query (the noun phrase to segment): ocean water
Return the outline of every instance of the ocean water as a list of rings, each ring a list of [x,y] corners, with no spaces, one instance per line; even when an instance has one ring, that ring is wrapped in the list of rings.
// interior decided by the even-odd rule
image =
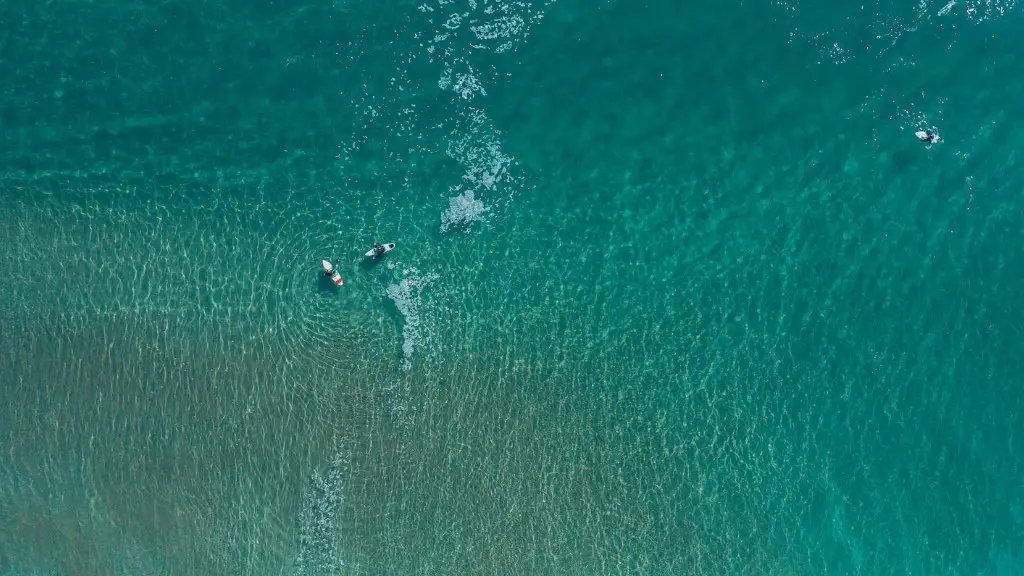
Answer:
[[[1024,112],[1023,6],[1004,0],[633,2],[608,0],[190,1],[9,0],[0,14],[0,575],[347,575],[351,574],[1024,575],[1024,390],[1024,177],[1018,119]],[[914,138],[913,130],[934,124],[946,141],[928,148]],[[398,245],[378,262],[360,256],[374,239]],[[319,272],[323,257],[335,262],[346,283],[337,289]]]

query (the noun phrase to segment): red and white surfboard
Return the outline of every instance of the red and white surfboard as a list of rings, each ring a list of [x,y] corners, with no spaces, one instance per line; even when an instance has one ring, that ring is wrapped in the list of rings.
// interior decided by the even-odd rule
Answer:
[[[343,279],[340,274],[335,270],[330,262],[326,260],[322,260],[322,268],[326,274],[328,274],[334,283],[339,286],[343,285]]]

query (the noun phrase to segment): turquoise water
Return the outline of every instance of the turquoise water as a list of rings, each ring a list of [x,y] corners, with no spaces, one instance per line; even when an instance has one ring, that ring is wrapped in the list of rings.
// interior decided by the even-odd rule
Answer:
[[[1024,110],[1021,8],[1008,1],[870,3],[748,2],[711,3],[445,0],[438,2],[13,2],[0,5],[0,417],[0,574],[979,574],[1024,574],[1021,424],[1024,202],[1015,120]],[[938,126],[946,142],[927,148],[911,134],[922,124]],[[373,239],[399,244],[382,262],[360,258]],[[335,289],[318,270],[321,258],[334,260],[346,283]]]

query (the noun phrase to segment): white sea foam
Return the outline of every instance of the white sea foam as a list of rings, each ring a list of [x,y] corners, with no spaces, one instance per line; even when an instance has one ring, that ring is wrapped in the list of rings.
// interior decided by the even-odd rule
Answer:
[[[460,74],[456,77],[453,88],[455,92],[459,94],[464,100],[469,100],[478,94],[486,97],[487,93],[480,81],[473,73],[471,66],[469,72]]]
[[[336,574],[344,565],[339,548],[340,533],[337,525],[338,516],[343,499],[343,478],[346,464],[343,450],[337,449],[324,476],[317,471],[312,473],[299,518],[299,553],[295,561],[295,573],[300,575],[309,574],[325,575]]]
[[[476,35],[477,39],[482,41],[501,40],[511,38],[520,35],[526,27],[526,23],[521,15],[515,14],[510,15],[504,15],[483,24],[470,27],[471,31]],[[503,52],[511,46],[506,47],[500,45],[494,50],[498,52]]]
[[[404,277],[396,284],[389,285],[387,289],[388,296],[395,304],[404,319],[402,330],[403,338],[403,370],[411,368],[414,350],[419,343],[421,322],[419,311],[423,288],[437,278],[436,274],[421,274],[416,268],[408,268],[402,271]]]
[[[979,22],[994,18],[1000,17],[1004,15],[1015,6],[1017,0],[968,0],[965,4],[965,13],[969,19]]]
[[[800,40],[816,44],[821,55],[820,64],[830,60],[835,63],[842,64],[854,58],[869,54],[878,55],[890,49],[904,36],[918,31],[922,23],[936,16],[943,17],[958,16],[977,23],[1004,16],[1016,7],[1017,0],[943,0],[944,4],[933,3],[929,0],[918,0],[913,6],[913,16],[905,15],[898,4],[881,4],[868,10],[875,13],[866,12],[857,20],[870,23],[851,27],[848,19],[828,21],[825,28],[798,28],[789,32],[789,42]],[[783,17],[794,17],[803,8],[798,0],[774,0],[770,3],[781,11]],[[853,37],[866,27],[874,32],[875,41],[852,43]]]
[[[502,179],[512,161],[511,157],[505,155],[500,145],[500,132],[493,128],[483,112],[475,109],[466,114],[467,124],[454,131],[448,143],[447,154],[467,168],[463,178],[476,188],[493,189]]]
[[[442,213],[440,229],[443,233],[457,226],[466,226],[475,222],[484,221],[484,214],[490,210],[479,200],[475,198],[473,190],[465,190],[462,194],[449,198],[449,208]]]
[[[467,102],[487,96],[486,81],[471,61],[477,51],[484,50],[499,53],[514,49],[529,33],[533,25],[540,21],[554,0],[531,2],[520,0],[507,1],[481,0],[441,0],[435,6],[421,5],[421,11],[429,15],[438,27],[431,39],[426,42],[425,49],[431,60],[440,59],[442,67],[437,83],[440,89],[457,94],[460,99]],[[463,184],[455,187],[457,192],[465,185],[467,189],[449,200],[449,207],[441,214],[441,230],[446,230],[453,226],[478,221],[488,209],[474,194],[481,189],[494,190],[505,178],[513,159],[503,151],[500,134],[481,109],[470,107],[462,112],[448,142],[447,154],[464,167]]]
[[[476,95],[486,96],[487,93],[475,71],[471,65],[464,61],[460,61],[455,64],[464,68],[464,71],[456,72],[452,64],[446,65],[438,81],[438,86],[443,90],[452,90],[465,100],[472,100]]]
[[[460,48],[472,47],[477,49],[484,48],[500,53],[515,47],[516,43],[527,37],[532,26],[544,17],[545,9],[551,5],[554,0],[543,2],[528,2],[519,0],[510,2],[500,2],[469,0],[465,6],[457,2],[444,2],[439,4],[439,8],[442,12],[450,4],[450,12],[440,26],[452,32],[462,29],[464,23],[469,23],[468,28],[480,44],[463,44]],[[426,13],[436,12],[433,7],[422,5],[419,10]],[[449,40],[447,33],[444,38],[436,38],[431,44]]]

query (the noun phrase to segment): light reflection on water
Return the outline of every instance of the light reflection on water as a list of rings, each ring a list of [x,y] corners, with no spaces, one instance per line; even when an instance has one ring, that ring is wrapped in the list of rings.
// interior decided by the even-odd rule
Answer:
[[[893,100],[904,65],[885,67],[886,84],[857,92],[827,74],[805,79],[807,62],[754,61],[745,45],[696,46],[651,82],[640,58],[602,32],[600,22],[653,27],[646,36],[671,41],[676,20],[608,5],[607,21],[571,5],[547,36],[537,30],[552,5],[482,2],[441,8],[474,11],[478,19],[425,16],[405,34],[418,42],[386,51],[383,68],[367,66],[380,45],[369,31],[351,52],[287,57],[287,72],[264,63],[280,106],[245,104],[234,120],[217,119],[230,106],[116,122],[81,114],[76,130],[109,138],[77,142],[64,124],[10,131],[58,156],[122,147],[133,160],[90,161],[88,175],[48,168],[7,174],[12,185],[0,202],[0,376],[7,400],[0,410],[0,571],[76,573],[741,573],[1010,572],[1016,564],[1009,544],[1020,532],[1019,514],[976,504],[1015,501],[1018,455],[1011,450],[1021,399],[1015,390],[1017,261],[1018,199],[1010,194],[1012,160],[994,152],[983,130],[946,160],[878,137],[909,123],[911,103]],[[874,75],[850,30],[833,22],[805,37],[812,44],[843,39],[845,68],[853,79]],[[298,69],[349,86],[345,110],[332,111],[327,93],[295,97]],[[398,250],[376,265],[359,256],[374,239],[399,242]],[[144,130],[174,125],[191,131],[180,151]],[[175,174],[199,188],[147,185],[141,174]],[[318,271],[321,257],[336,262],[347,283],[337,290]],[[300,14],[288,14],[275,29],[323,33]],[[854,110],[840,137],[818,120]],[[343,72],[365,71],[364,84],[339,82],[324,56]],[[260,35],[239,61],[275,53]],[[70,183],[106,178],[134,182],[80,190]],[[445,97],[406,95],[440,80]],[[818,82],[815,108],[792,96]],[[915,32],[903,20],[885,19],[899,38]],[[567,47],[567,29],[585,39],[578,54]],[[949,90],[933,107],[972,99]],[[706,24],[729,19],[715,11],[692,15]],[[779,103],[761,85],[786,86]],[[518,51],[516,64],[486,58]],[[742,55],[743,75],[726,71]],[[9,152],[12,166],[33,154]],[[714,99],[693,90],[697,77]]]

